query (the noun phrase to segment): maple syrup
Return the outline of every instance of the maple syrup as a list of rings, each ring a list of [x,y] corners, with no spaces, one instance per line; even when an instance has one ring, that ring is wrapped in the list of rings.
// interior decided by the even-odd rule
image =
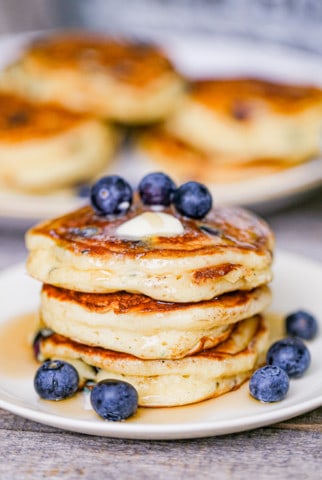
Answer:
[[[38,323],[38,315],[35,313],[27,313],[11,319],[0,326],[0,374],[3,375],[17,378],[18,377],[24,378],[34,374],[35,370],[39,365],[33,356],[32,341],[36,331]]]

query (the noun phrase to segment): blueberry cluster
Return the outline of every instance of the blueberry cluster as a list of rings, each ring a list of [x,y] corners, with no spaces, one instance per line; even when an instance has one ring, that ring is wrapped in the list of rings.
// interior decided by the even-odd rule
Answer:
[[[195,181],[191,181],[184,184],[177,188],[172,179],[166,174],[159,172],[155,172],[147,175],[141,180],[138,186],[138,193],[143,204],[149,206],[157,206],[168,207],[171,203],[181,215],[195,219],[201,219],[209,212],[212,206],[212,197],[208,189],[203,185]],[[131,206],[133,199],[133,192],[130,184],[121,177],[117,175],[101,177],[93,186],[90,193],[91,204],[96,212],[101,215],[112,215],[125,214]]]
[[[138,394],[135,388],[130,384],[124,381],[108,379],[97,383],[94,383],[90,390],[90,398],[91,404],[96,413],[104,419],[112,421],[120,421],[134,415],[138,407]],[[62,360],[46,360],[38,369],[34,378],[34,387],[36,392],[42,399],[54,401],[58,401],[67,399],[75,395],[79,389],[79,376],[77,371],[74,366],[67,362]]]
[[[106,420],[117,421],[123,420],[133,415],[136,411],[138,407],[138,394],[136,390],[133,386],[126,382],[119,380],[102,380],[98,383],[92,382],[90,390],[90,400],[93,408],[99,416]],[[37,369],[34,379],[34,386],[35,390],[40,397],[45,400],[58,401],[70,398],[76,394],[79,389],[79,376],[77,371],[74,366],[64,360],[47,360]],[[53,334],[52,330],[45,328],[39,331],[34,338],[33,347],[35,358],[39,360],[40,345],[41,339]]]
[[[255,398],[264,402],[274,402],[282,400],[286,395],[289,389],[289,380],[293,378],[300,378],[306,372],[309,367],[311,362],[311,358],[309,350],[303,340],[311,340],[316,336],[318,328],[316,318],[307,312],[300,310],[287,316],[285,320],[286,331],[289,336],[273,343],[270,347],[267,353],[266,360],[267,365],[255,371],[250,380],[249,386],[250,394]]]

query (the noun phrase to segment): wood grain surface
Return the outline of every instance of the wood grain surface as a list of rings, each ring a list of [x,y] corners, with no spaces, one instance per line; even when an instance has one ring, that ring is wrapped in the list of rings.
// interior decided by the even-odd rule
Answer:
[[[193,440],[171,441],[134,441],[82,435],[62,431],[22,419],[4,411],[0,411],[0,437],[1,453],[0,476],[1,480],[32,479],[104,479],[152,479],[157,480],[200,479],[204,477],[226,479],[276,479],[291,478],[295,480],[321,479],[322,419],[322,408],[296,419],[270,427],[237,434]]]

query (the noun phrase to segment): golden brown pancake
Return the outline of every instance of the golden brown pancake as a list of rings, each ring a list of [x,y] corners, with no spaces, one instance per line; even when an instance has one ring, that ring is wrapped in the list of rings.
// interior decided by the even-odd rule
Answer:
[[[74,364],[78,371],[82,382],[87,379],[98,381],[107,378],[118,378],[129,382],[137,389],[139,396],[139,404],[145,406],[175,406],[198,402],[208,398],[215,397],[236,388],[251,376],[252,372],[262,363],[266,351],[268,339],[268,331],[264,321],[260,315],[237,323],[228,341],[223,343],[212,349],[207,350],[176,360],[142,360],[128,354],[80,344],[58,334],[54,334],[41,340],[40,349],[40,359],[63,359]]]
[[[160,169],[169,174],[179,183],[184,183],[188,181],[193,180],[206,184],[212,187],[218,184],[232,184],[236,182],[244,181],[279,172],[291,166],[286,159],[273,159],[266,158],[246,160],[237,156],[220,153],[206,153],[199,149],[195,148],[187,143],[161,128],[154,128],[146,131],[138,138],[138,148],[153,165],[153,170]]]
[[[166,56],[158,47],[147,43],[118,40],[97,34],[76,33],[58,33],[34,41],[24,53],[18,62],[8,67],[0,79],[1,88],[17,90],[37,101],[55,101],[70,109],[83,112],[88,112],[123,122],[146,122],[158,120],[168,114],[173,108],[178,96],[182,92],[183,82]]]
[[[13,94],[0,93],[0,184],[4,187],[35,192],[46,192],[50,189],[57,189],[83,181],[91,179],[105,168],[114,149],[114,135],[109,125],[92,118],[88,115],[73,113],[54,104],[36,105]]]
[[[273,82],[262,79],[250,78],[224,78],[222,79],[198,81],[191,85],[190,92],[191,98],[199,103],[203,104],[208,108],[223,114],[229,116],[237,121],[243,121],[250,122],[254,119],[253,115],[256,111],[256,107],[264,106],[268,109],[286,115],[293,115],[294,113],[301,112],[307,108],[318,105],[321,107],[322,95],[322,90],[316,87]]]
[[[322,90],[316,87],[289,85],[251,78],[226,78],[199,81],[193,82],[182,104],[167,122],[169,132],[196,148],[210,154],[221,153],[243,162],[253,159],[282,159],[290,163],[297,163],[320,153],[320,137],[322,121]]]
[[[0,141],[3,142],[13,143],[47,137],[65,132],[73,128],[89,118],[87,115],[74,113],[60,107],[54,104],[48,104],[40,106],[18,96],[10,93],[0,93]]]
[[[240,291],[224,294],[207,301],[182,303],[161,302],[141,294],[133,294],[122,291],[108,294],[83,293],[59,288],[47,284],[42,287],[40,311],[41,318],[45,326],[62,335],[80,343],[132,354],[139,358],[151,359],[155,358],[170,359],[181,358],[204,349],[211,348],[228,338],[236,322],[252,316],[267,308],[271,299],[270,290],[266,285],[250,291]]]
[[[118,217],[106,217],[95,214],[92,208],[88,206],[61,217],[41,223],[30,230],[26,236],[26,243],[29,250],[27,269],[31,276],[45,283],[72,290],[97,293],[106,293],[123,290],[134,293],[142,293],[158,300],[180,302],[207,300],[226,292],[237,290],[248,290],[267,283],[271,280],[272,251],[274,244],[273,234],[268,225],[254,214],[240,208],[214,207],[203,220],[194,220],[181,216],[172,208],[163,210],[177,218],[183,227],[183,234],[168,236],[152,236],[134,240],[122,237],[116,231],[121,224],[150,209],[135,201],[128,213]]]

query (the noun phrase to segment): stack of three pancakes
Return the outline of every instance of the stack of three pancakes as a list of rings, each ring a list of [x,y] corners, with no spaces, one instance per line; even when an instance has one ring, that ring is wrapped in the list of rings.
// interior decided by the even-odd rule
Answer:
[[[40,341],[40,359],[63,359],[76,366],[83,384],[87,380],[99,381],[110,377],[127,381],[137,389],[141,406],[174,406],[194,403],[231,391],[248,379],[263,359],[268,342],[268,329],[261,312],[269,305],[271,296],[267,284],[271,279],[273,236],[268,226],[256,216],[238,208],[214,208],[203,220],[194,220],[183,217],[170,207],[162,212],[176,218],[182,227],[182,233],[173,233],[166,225],[161,235],[160,225],[165,218],[137,202],[125,216],[110,218],[99,216],[89,206],[59,218],[42,223],[28,231],[26,241],[30,252],[27,265],[28,272],[43,283],[40,309],[41,323],[55,332]],[[120,226],[134,220],[139,231],[145,221],[149,223],[150,234],[134,240],[118,233]]]

